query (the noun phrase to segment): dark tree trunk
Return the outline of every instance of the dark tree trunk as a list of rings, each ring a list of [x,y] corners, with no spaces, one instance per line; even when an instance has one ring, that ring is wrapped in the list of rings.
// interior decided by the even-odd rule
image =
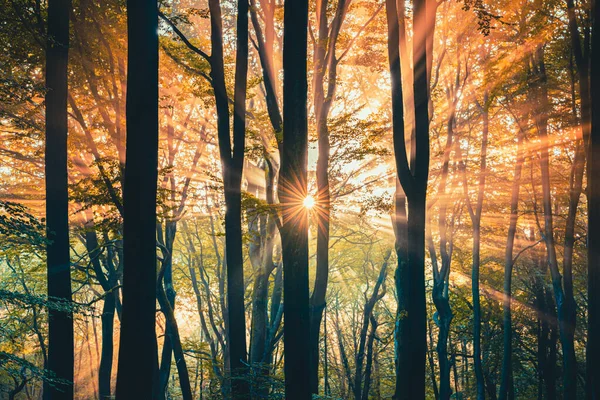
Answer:
[[[211,41],[212,53],[210,58],[212,82],[214,89],[218,119],[218,138],[226,203],[225,224],[228,318],[228,347],[230,354],[230,367],[232,378],[232,395],[234,399],[247,399],[249,395],[249,386],[245,376],[247,369],[246,328],[245,319],[242,235],[241,184],[244,159],[246,119],[246,94],[248,63],[248,0],[239,0],[236,33],[236,57],[233,126],[233,146],[231,142],[228,101],[225,79],[223,51],[223,33],[220,0],[209,0],[211,27]]]
[[[107,260],[112,256],[110,250],[105,265],[108,273],[105,275],[101,265],[99,244],[96,230],[92,218],[86,222],[85,245],[97,279],[104,292],[104,303],[101,317],[102,331],[102,348],[98,376],[99,399],[103,400],[111,397],[111,388],[113,357],[114,343],[113,343],[115,311],[118,297],[117,278],[116,270],[112,266],[112,261]]]
[[[166,328],[159,370],[158,384],[156,398],[159,400],[168,398],[167,391],[171,368],[172,356],[175,356],[176,367],[179,375],[179,381],[183,399],[191,400],[192,396],[191,387],[187,365],[184,356],[177,322],[174,313],[176,294],[173,284],[172,260],[173,246],[177,230],[177,220],[168,220],[165,225],[165,234],[163,239],[161,224],[157,225],[157,234],[159,242],[166,250],[163,254],[163,259],[157,282],[157,300],[164,315]]]
[[[444,300],[444,305],[438,309],[439,324],[439,330],[438,341],[436,349],[438,354],[438,358],[440,366],[440,398],[442,399],[449,400],[452,392],[450,384],[450,375],[451,363],[448,357],[448,340],[452,315],[448,302]]]
[[[169,347],[168,351],[174,355],[182,393],[181,395],[183,400],[192,400],[192,396],[189,375],[184,355],[177,323],[172,307],[168,300],[168,296],[162,285],[162,272],[157,283],[157,296],[161,309],[165,316],[166,324],[165,335],[165,342],[169,338]],[[164,385],[164,389],[159,385],[160,390],[164,390],[164,392],[158,394],[158,398],[165,398],[167,381]],[[168,356],[168,372],[170,373],[171,356]]]
[[[273,128],[280,156],[282,149],[282,130],[283,122],[276,91],[277,85],[277,79],[274,66],[273,53],[273,49],[275,34],[274,25],[275,27],[275,2],[268,1],[269,4],[264,11],[265,34],[264,35],[259,20],[256,4],[256,0],[251,0],[250,15],[251,13],[252,24],[256,34],[256,39],[258,46],[259,59],[261,64],[262,73],[265,90],[265,100],[269,119]],[[265,6],[267,2],[261,2],[261,6]]]
[[[449,400],[452,393],[450,382],[451,363],[448,354],[448,343],[451,323],[453,318],[453,314],[450,305],[448,293],[449,279],[452,255],[452,233],[448,234],[448,229],[453,227],[448,225],[447,210],[450,200],[446,196],[446,187],[448,178],[450,157],[453,146],[456,104],[458,100],[457,95],[460,79],[460,63],[457,70],[456,86],[448,89],[449,112],[447,122],[447,138],[444,153],[443,162],[438,191],[438,195],[443,199],[439,207],[439,219],[438,223],[440,240],[441,270],[438,266],[436,252],[431,234],[429,234],[427,240],[429,244],[433,270],[433,278],[432,299],[436,308],[438,319],[437,323],[439,329],[437,347],[440,375],[440,390],[439,395],[442,400]]]
[[[409,323],[409,342],[408,347],[412,362],[408,377],[410,385],[410,399],[425,399],[425,366],[427,346],[426,341],[426,318],[424,266],[425,262],[424,246],[425,242],[425,214],[426,210],[425,185],[419,191],[419,195],[412,198],[408,196],[408,235],[409,277],[410,281],[408,293],[409,305],[408,317]]]
[[[483,204],[485,197],[487,165],[488,123],[488,96],[486,92],[484,98],[483,115],[483,127],[480,160],[478,191],[475,208],[473,208],[467,191],[466,172],[466,167],[462,165],[463,170],[466,174],[462,176],[465,179],[464,186],[467,205],[472,224],[473,235],[472,258],[472,272],[471,279],[473,303],[473,353],[475,374],[476,378],[477,400],[484,400],[486,387],[482,361],[481,346],[481,316],[480,293],[480,261],[481,239],[481,221]]]
[[[538,400],[544,400],[544,387],[546,367],[548,360],[547,354],[549,325],[546,310],[545,293],[542,277],[536,276],[534,281],[535,299],[535,305],[537,317],[537,359],[538,391]]]
[[[556,382],[557,376],[557,348],[558,336],[557,315],[551,291],[545,288],[547,316],[549,322],[548,326],[549,330],[549,334],[547,354],[547,360],[544,372],[544,379],[546,386],[546,398],[549,400],[557,400],[557,394]]]
[[[127,143],[124,194],[124,215],[123,252],[124,257],[123,296],[123,305],[117,381],[116,398],[122,400],[137,398],[151,399],[158,366],[155,326],[156,310],[156,202],[158,155],[158,18],[156,2],[149,0],[127,0],[128,24]]]
[[[165,225],[165,236],[163,240],[161,225],[157,224],[157,234],[159,242],[167,249],[166,254],[164,254],[161,268],[164,270],[164,276],[162,280],[157,283],[157,296],[160,304],[160,291],[164,290],[168,303],[173,311],[175,307],[176,293],[173,286],[172,259],[173,243],[176,232],[176,221],[168,221]],[[166,395],[168,383],[170,377],[173,346],[171,339],[172,335],[167,332],[164,338],[163,346],[159,366],[159,380],[157,396],[158,400],[162,400],[166,399]],[[161,303],[161,308],[164,314],[166,309]],[[164,289],[162,287],[164,281]]]
[[[548,101],[547,80],[544,58],[544,48],[540,45],[533,56],[532,61],[536,83],[533,87],[535,100],[538,107],[535,117],[536,128],[542,144],[540,148],[540,163],[544,220],[544,240],[546,245],[547,257],[557,309],[559,333],[563,352],[563,387],[565,400],[574,400],[577,396],[577,364],[574,341],[575,305],[572,290],[565,290],[559,270],[554,236],[553,219],[549,158],[548,129],[548,114],[551,108]]]
[[[427,54],[424,50],[428,39],[433,33],[433,27],[428,25],[427,11],[426,0],[414,1],[414,43],[413,47],[414,77],[415,130],[411,142],[411,159],[409,164],[405,140],[401,66],[399,54],[399,28],[396,1],[386,0],[388,28],[388,51],[392,86],[393,131],[396,168],[399,180],[408,202],[406,255],[402,250],[398,251],[398,268],[396,274],[398,305],[395,331],[396,353],[395,359],[396,371],[396,387],[394,399],[425,399],[425,365],[427,348],[426,337],[425,264],[425,227],[426,195],[429,165],[429,136]]]
[[[281,231],[282,243],[284,302],[284,316],[285,388],[286,398],[291,400],[298,399],[306,400],[311,398],[309,375],[309,300],[308,277],[308,218],[307,211],[302,205],[307,193],[307,146],[308,142],[307,121],[307,46],[308,0],[286,0],[284,7],[283,69],[284,73],[283,97],[284,101],[284,125],[279,194],[283,212],[283,225]]]
[[[371,329],[369,335],[367,346],[367,357],[365,369],[365,373],[364,384],[362,392],[362,400],[368,400],[371,386],[372,378],[374,343],[376,336],[376,332],[378,324],[376,317],[372,313],[370,317]]]
[[[328,281],[329,265],[329,238],[330,216],[329,160],[330,149],[328,123],[329,113],[334,99],[337,83],[337,65],[339,61],[336,57],[336,45],[339,34],[347,9],[347,0],[338,0],[335,14],[330,27],[327,22],[327,11],[329,0],[321,1],[317,10],[318,32],[318,39],[315,43],[314,50],[314,106],[319,152],[316,169],[317,191],[315,219],[317,224],[316,275],[313,292],[310,299],[310,382],[312,393],[317,394],[319,387],[319,355],[320,329],[324,308]],[[325,90],[325,83],[327,79],[327,90]]]
[[[600,399],[600,367],[598,363],[600,356],[600,177],[600,102],[598,98],[600,86],[600,7],[594,0],[592,16],[593,21],[592,34],[591,69],[591,93],[597,93],[591,97],[591,130],[588,153],[588,241],[587,245],[588,253],[588,337],[586,359],[587,385],[587,399],[592,400]]]
[[[522,152],[523,133],[519,131],[517,147],[517,153],[511,193],[510,216],[506,247],[505,252],[503,296],[503,354],[499,395],[499,400],[506,400],[509,396],[514,398],[514,388],[512,384],[512,316],[511,311],[512,287],[513,254],[518,218],[518,212],[519,194],[521,183],[521,175],[524,158]]]
[[[364,305],[362,316],[362,325],[358,339],[358,346],[355,359],[355,367],[354,380],[351,386],[354,388],[354,396],[356,400],[364,399],[368,395],[368,391],[370,383],[371,364],[372,360],[369,360],[369,353],[372,357],[372,349],[375,332],[377,328],[377,322],[374,318],[373,313],[376,304],[385,294],[385,280],[387,276],[387,271],[388,261],[392,251],[388,251],[385,257],[372,293]],[[371,335],[368,337],[369,327],[371,322]],[[365,355],[367,359],[365,364]],[[362,366],[365,365],[364,371]]]
[[[98,376],[99,384],[99,394],[100,400],[111,399],[111,382],[113,358],[113,341],[115,309],[115,297],[111,295],[105,296],[101,319],[102,325],[102,344],[101,357]]]
[[[485,398],[485,387],[481,351],[481,311],[479,291],[480,248],[480,240],[481,236],[479,223],[474,222],[473,231],[473,254],[472,277],[473,309],[473,348],[474,366],[476,379],[477,399],[482,400]]]
[[[49,309],[48,342],[48,369],[65,382],[44,386],[44,399],[73,399],[74,353],[73,324],[72,311],[68,311],[72,300],[70,269],[70,246],[69,241],[67,148],[68,126],[67,110],[68,82],[67,76],[69,39],[69,17],[72,5],[70,0],[48,0],[48,35],[46,57],[46,124],[45,157],[46,191],[47,271],[48,296],[53,300],[65,303],[65,310]]]
[[[430,373],[430,379],[432,384],[432,388],[434,393],[434,399],[437,400],[439,399],[439,391],[436,379],[435,368],[434,355],[433,342],[434,344],[432,328],[432,323],[431,318],[428,322],[428,336],[429,340],[428,340],[430,348],[428,350],[428,357]]]
[[[254,371],[253,394],[258,398],[267,398],[270,387],[269,375],[272,367],[273,337],[277,330],[280,321],[277,317],[280,300],[276,294],[280,290],[281,282],[276,275],[273,290],[274,295],[271,315],[269,319],[269,279],[273,271],[278,267],[273,261],[274,242],[276,235],[276,228],[278,215],[272,213],[253,215],[257,210],[247,210],[248,230],[254,238],[249,245],[250,260],[255,272],[254,285],[252,293],[252,311],[250,345],[250,363]],[[271,162],[266,162],[265,196],[268,204],[273,206],[274,202],[273,184],[275,172],[271,166]],[[254,194],[259,190],[257,185],[249,182],[247,191]]]

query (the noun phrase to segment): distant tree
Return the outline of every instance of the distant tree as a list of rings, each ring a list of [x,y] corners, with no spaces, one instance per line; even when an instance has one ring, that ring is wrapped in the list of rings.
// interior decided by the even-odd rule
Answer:
[[[512,298],[512,282],[513,268],[515,262],[513,258],[517,229],[519,206],[519,194],[521,186],[521,178],[524,160],[522,147],[524,139],[524,131],[520,129],[518,135],[517,153],[512,186],[511,190],[510,209],[510,216],[506,244],[504,264],[503,301],[503,352],[501,376],[501,382],[499,392],[499,398],[503,400],[514,397],[514,387],[512,365],[512,312],[511,308]]]
[[[156,376],[158,371],[157,342],[155,330],[156,306],[156,224],[158,149],[158,20],[156,0],[129,0],[127,4],[128,46],[126,125],[127,129],[126,160],[124,183],[124,217],[123,250],[124,254],[123,303],[116,394],[116,399],[151,399]]]
[[[45,145],[46,199],[47,261],[48,297],[68,303],[72,302],[70,263],[67,156],[68,119],[67,114],[68,81],[67,76],[69,37],[69,19],[72,5],[70,0],[49,0],[46,63],[46,138]],[[46,386],[44,395],[45,399],[73,399],[74,344],[72,312],[68,308],[64,310],[49,309],[48,356],[48,368],[66,382]]]

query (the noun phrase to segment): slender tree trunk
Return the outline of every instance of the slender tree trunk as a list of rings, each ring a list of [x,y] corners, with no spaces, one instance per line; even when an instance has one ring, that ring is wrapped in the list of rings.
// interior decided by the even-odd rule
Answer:
[[[180,336],[177,321],[175,317],[174,312],[168,300],[168,296],[162,286],[162,276],[160,276],[157,285],[157,296],[158,302],[165,317],[165,326],[166,324],[165,334],[169,339],[170,347],[169,352],[175,356],[175,361],[179,377],[179,381],[182,393],[181,395],[183,400],[192,400],[191,386],[187,367],[184,355]],[[168,381],[164,385],[164,392],[159,394],[159,399],[161,396],[165,397]],[[170,374],[171,357],[169,355],[168,360],[168,370]]]
[[[225,226],[228,316],[228,347],[230,354],[230,367],[232,378],[232,395],[234,399],[247,399],[249,395],[249,385],[245,376],[247,369],[246,331],[244,297],[245,288],[244,283],[242,237],[241,183],[244,159],[246,119],[246,96],[248,61],[248,0],[242,0],[238,2],[236,41],[237,48],[236,53],[233,128],[233,147],[230,135],[229,109],[226,85],[223,52],[223,33],[220,0],[209,0],[211,27],[211,37],[212,53],[210,58],[212,83],[214,88],[218,120],[218,138],[224,185],[226,210],[225,215]]]
[[[284,109],[284,120],[283,145],[280,176],[279,195],[283,211],[283,225],[281,230],[282,244],[284,300],[284,342],[285,362],[284,366],[286,398],[290,400],[306,400],[311,398],[310,381],[309,332],[308,245],[308,214],[302,203],[307,193],[307,146],[308,142],[307,119],[307,46],[308,0],[286,0],[284,4],[284,23],[283,56],[284,85],[283,89]]]
[[[127,0],[128,26],[128,44],[127,139],[124,197],[124,215],[123,252],[125,265],[123,280],[123,304],[117,380],[116,399],[123,400],[135,398],[151,399],[158,366],[155,326],[156,310],[156,205],[158,154],[158,18],[156,1],[148,0]]]
[[[159,241],[166,248],[167,252],[163,256],[163,265],[164,273],[163,282],[158,282],[157,297],[160,297],[160,290],[165,290],[166,296],[166,300],[174,312],[176,296],[173,283],[172,262],[173,244],[177,229],[177,221],[167,221],[165,225],[164,241],[161,237],[161,224],[157,225]],[[168,383],[170,376],[173,351],[173,346],[171,338],[172,334],[167,334],[164,339],[159,368],[159,382],[157,395],[158,400],[162,400],[166,399]],[[162,286],[164,281],[164,289]]]
[[[439,270],[431,233],[428,237],[432,262],[434,283],[432,290],[432,299],[436,308],[438,319],[437,323],[439,329],[437,347],[438,358],[440,373],[440,399],[445,400],[450,399],[451,393],[450,377],[451,367],[448,355],[448,341],[451,323],[453,316],[448,295],[448,280],[450,272],[452,254],[452,241],[448,242],[448,236],[447,207],[450,201],[446,196],[446,187],[449,169],[450,156],[453,144],[455,117],[455,110],[457,99],[456,95],[448,97],[450,108],[447,124],[447,135],[438,194],[442,199],[439,209],[439,224],[441,267]],[[457,73],[460,74],[460,64]],[[454,91],[458,90],[457,86]]]
[[[106,400],[111,398],[111,384],[113,357],[113,351],[114,347],[113,343],[115,304],[115,298],[111,295],[105,296],[101,319],[102,323],[102,347],[98,377],[99,383],[99,394],[100,400]]]
[[[368,390],[368,384],[366,380],[370,375],[369,352],[372,352],[372,342],[368,342],[374,340],[375,331],[377,327],[377,322],[373,317],[373,313],[375,305],[385,294],[385,281],[387,274],[388,261],[391,254],[390,250],[384,257],[384,261],[380,270],[377,281],[370,296],[364,306],[362,316],[362,324],[358,339],[358,345],[355,360],[355,370],[353,386],[355,399],[358,400],[365,397],[364,390]],[[372,327],[371,336],[368,336],[370,322]],[[365,369],[363,372],[363,365],[365,365],[365,356],[367,357]],[[380,288],[382,291],[380,294]]]
[[[485,378],[483,368],[481,350],[481,316],[480,293],[480,260],[481,238],[481,219],[486,185],[487,163],[488,123],[488,96],[486,92],[484,97],[482,142],[481,147],[478,192],[475,209],[471,205],[467,192],[465,192],[469,211],[473,227],[472,268],[472,274],[471,278],[472,282],[473,310],[473,353],[475,374],[476,378],[477,398],[479,400],[485,399]],[[465,181],[465,190],[467,189]]]
[[[533,58],[534,69],[538,83],[535,89],[536,99],[539,108],[536,113],[535,120],[541,142],[540,151],[540,162],[544,219],[544,237],[554,293],[557,309],[559,332],[563,353],[563,367],[564,373],[563,378],[564,400],[576,400],[577,392],[577,362],[575,354],[574,338],[575,300],[564,289],[561,275],[559,271],[554,235],[549,160],[549,139],[547,130],[549,106],[547,88],[547,78],[545,68],[543,46],[539,46]]]
[[[452,340],[450,336],[449,339],[451,351],[451,362],[453,373],[454,386],[455,392],[457,395],[461,392],[459,386],[459,380],[457,364],[456,350],[456,346],[452,344]]]
[[[103,400],[111,397],[111,388],[113,357],[114,343],[113,345],[114,325],[114,321],[116,306],[118,295],[116,271],[111,268],[112,263],[106,263],[108,274],[105,276],[100,260],[100,253],[97,235],[92,219],[86,223],[86,230],[85,243],[94,271],[99,282],[105,293],[102,313],[101,318],[102,328],[102,348],[98,376],[99,399]]]
[[[324,0],[319,3],[317,11],[318,33],[318,39],[315,44],[314,55],[314,105],[319,152],[316,169],[317,191],[316,202],[317,242],[316,265],[316,275],[313,292],[310,299],[310,382],[312,393],[317,394],[319,387],[319,356],[320,328],[325,306],[329,269],[329,237],[331,201],[329,183],[329,155],[330,149],[328,123],[329,113],[334,99],[337,82],[337,69],[336,46],[341,26],[344,20],[349,0],[338,0],[336,12],[329,28],[327,21],[327,8],[330,0]],[[327,74],[327,91],[325,88],[326,72]]]
[[[248,230],[255,238],[250,244],[250,260],[255,272],[254,285],[252,293],[252,315],[250,345],[250,363],[258,378],[253,379],[253,394],[258,398],[264,398],[268,396],[270,384],[269,376],[272,365],[272,351],[273,351],[271,330],[278,324],[276,310],[269,319],[269,279],[273,270],[278,267],[273,261],[274,242],[276,233],[276,215],[271,214],[267,215],[261,214],[257,216],[248,216]],[[267,204],[273,205],[274,201],[273,188],[274,172],[269,161],[267,164],[265,188]],[[256,185],[249,183],[247,191],[254,194],[258,189]],[[280,280],[276,280],[273,290],[274,295],[280,287]],[[275,303],[279,306],[280,299],[275,299]],[[252,210],[248,210],[247,214],[252,214]],[[276,309],[275,304],[271,305]]]
[[[434,393],[434,399],[437,400],[439,399],[439,392],[437,383],[436,378],[434,357],[433,340],[432,323],[430,319],[428,322],[428,340],[430,348],[428,350],[428,357],[430,373],[430,379],[432,384],[432,388]]]
[[[524,158],[522,152],[523,133],[520,130],[518,138],[516,162],[515,166],[511,193],[510,216],[506,248],[505,250],[503,298],[503,353],[499,399],[506,400],[509,396],[514,398],[514,387],[510,384],[512,380],[512,316],[511,312],[512,290],[513,252],[515,240],[518,218],[518,212],[519,194],[521,183],[521,175]]]
[[[71,0],[48,0],[48,32],[46,59],[46,131],[45,154],[46,194],[46,228],[48,241],[47,248],[47,275],[48,295],[52,300],[65,303],[65,310],[49,309],[48,342],[48,369],[65,382],[44,386],[44,398],[48,400],[63,399],[73,399],[74,359],[73,321],[70,306],[72,299],[70,269],[70,254],[68,212],[68,185],[67,152],[68,123],[67,112],[68,80],[69,17],[72,6]]]
[[[473,348],[474,366],[476,379],[477,395],[477,400],[483,400],[485,397],[485,386],[481,353],[481,313],[479,283],[480,255],[480,226],[477,220],[473,225],[473,253],[472,276],[473,310]]]
[[[595,400],[600,399],[600,367],[598,363],[600,356],[600,181],[598,177],[600,173],[600,102],[597,97],[600,90],[600,7],[597,2],[593,0],[592,13],[593,26],[592,31],[591,71],[591,93],[597,94],[591,97],[591,131],[588,152],[588,241],[587,245],[588,253],[588,328],[586,360],[587,392],[587,400]]]
[[[546,385],[546,398],[549,400],[554,400],[558,399],[556,383],[557,377],[557,349],[558,335],[557,314],[551,291],[547,289],[545,289],[547,313],[548,311],[546,318],[550,319],[549,328],[548,352],[544,378]]]
[[[543,285],[543,281],[541,277],[537,276],[534,278],[535,298],[535,305],[537,317],[537,357],[538,393],[538,400],[544,400],[544,390],[545,374],[547,362],[548,334],[549,333],[545,299],[545,291]]]
[[[373,358],[374,346],[374,341],[376,337],[376,332],[378,324],[375,316],[372,313],[370,317],[371,328],[367,344],[367,357],[365,369],[365,375],[363,388],[362,393],[362,400],[368,400],[370,392],[372,377]]]

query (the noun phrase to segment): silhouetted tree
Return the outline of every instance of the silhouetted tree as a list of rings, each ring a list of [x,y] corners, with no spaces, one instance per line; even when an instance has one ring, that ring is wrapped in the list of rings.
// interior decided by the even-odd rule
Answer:
[[[156,295],[156,206],[158,155],[158,17],[156,0],[128,0],[127,5],[128,46],[126,124],[127,131],[126,148],[126,161],[124,183],[124,217],[123,250],[124,256],[123,301],[116,395],[116,399],[151,399],[156,375],[158,371],[157,344],[155,329]]]
[[[398,268],[396,274],[396,286],[398,302],[395,333],[396,349],[396,384],[395,399],[425,399],[426,324],[425,275],[425,227],[426,197],[429,168],[429,62],[430,52],[426,50],[433,35],[432,12],[435,16],[435,7],[430,4],[430,0],[415,0],[413,7],[413,44],[414,102],[415,122],[410,143],[410,158],[407,153],[405,138],[401,63],[400,58],[400,36],[396,1],[386,0],[388,28],[388,51],[392,90],[393,132],[394,152],[397,174],[403,191],[406,196],[408,209],[406,227],[407,236],[406,251],[398,251]]]
[[[587,398],[591,400],[600,399],[600,368],[597,363],[600,358],[600,227],[600,104],[598,97],[600,90],[600,9],[597,1],[592,1],[592,18],[593,22],[592,33],[591,68],[591,124],[591,130],[588,154],[588,290],[588,338],[586,359],[587,363]]]
[[[48,367],[61,381],[45,387],[45,399],[73,399],[73,379],[74,357],[73,326],[72,312],[68,310],[72,299],[70,269],[70,246],[69,242],[67,148],[68,126],[67,110],[68,82],[67,76],[69,37],[69,17],[72,5],[71,0],[48,0],[48,21],[46,63],[46,131],[45,152],[47,243],[47,262],[48,296],[66,304],[64,309],[49,309],[48,354]]]
[[[281,168],[279,180],[279,196],[283,212],[283,224],[281,228],[284,290],[284,313],[285,391],[287,399],[311,399],[309,380],[309,300],[308,277],[308,213],[303,203],[307,193],[308,132],[307,127],[307,46],[308,0],[285,0],[284,11],[283,68],[284,77],[283,92],[283,119],[284,123]]]

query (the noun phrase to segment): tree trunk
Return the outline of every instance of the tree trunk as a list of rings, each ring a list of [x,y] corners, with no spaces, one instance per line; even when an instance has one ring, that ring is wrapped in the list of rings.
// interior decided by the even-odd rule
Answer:
[[[434,399],[437,400],[439,399],[439,392],[437,383],[436,379],[434,358],[433,339],[432,324],[431,319],[428,322],[428,340],[430,348],[428,350],[428,357],[430,373],[430,378],[434,395]]]
[[[480,255],[480,240],[481,236],[479,223],[477,221],[473,223],[473,247],[472,278],[473,310],[473,348],[474,366],[476,379],[477,399],[481,400],[485,399],[485,386],[482,362],[481,353],[481,313],[479,283]]]
[[[448,177],[450,157],[453,145],[455,114],[457,100],[456,93],[459,89],[458,85],[460,70],[460,64],[457,73],[457,87],[447,91],[453,96],[448,95],[449,107],[450,109],[447,122],[447,136],[438,193],[442,201],[439,207],[439,223],[438,221],[440,241],[441,269],[439,268],[431,234],[428,237],[432,262],[434,283],[432,290],[432,299],[436,308],[438,319],[437,323],[439,329],[437,347],[440,375],[440,390],[439,395],[442,400],[449,400],[452,392],[450,384],[450,361],[448,357],[448,341],[451,323],[453,316],[448,295],[448,280],[450,272],[452,253],[452,238],[448,244],[448,234],[447,207],[450,201],[446,196],[446,186]]]
[[[361,400],[365,396],[364,391],[367,390],[366,394],[368,397],[368,387],[371,383],[366,380],[370,377],[371,362],[368,359],[371,352],[375,333],[377,326],[377,322],[372,315],[376,304],[385,294],[385,281],[387,274],[388,261],[392,251],[388,251],[385,257],[372,293],[366,302],[363,309],[361,327],[358,340],[358,346],[355,359],[355,370],[353,386],[354,388],[354,396],[356,400]],[[371,336],[368,336],[369,326],[371,322]],[[367,357],[365,370],[363,372],[363,365],[365,365],[365,356]],[[364,349],[367,348],[366,355]]]
[[[116,306],[118,295],[116,271],[111,268],[112,263],[105,263],[108,274],[105,276],[100,260],[100,252],[97,235],[93,221],[90,214],[90,218],[86,223],[85,243],[88,254],[97,279],[104,292],[104,303],[101,317],[102,345],[98,375],[98,380],[99,396],[100,400],[104,400],[111,397],[111,388],[113,357],[113,349],[114,321]]]
[[[388,26],[388,51],[392,84],[392,95],[394,152],[398,177],[408,201],[407,236],[407,258],[402,257],[402,251],[398,251],[397,287],[398,303],[395,333],[396,351],[395,361],[396,369],[396,382],[395,399],[425,399],[425,364],[427,348],[426,337],[425,260],[425,225],[426,195],[429,165],[429,129],[427,59],[426,45],[428,39],[433,33],[433,27],[428,25],[426,0],[414,1],[414,39],[413,43],[414,77],[415,132],[411,141],[411,159],[409,165],[405,141],[401,64],[399,54],[399,29],[396,2],[392,0],[386,0],[386,7]]]
[[[548,335],[549,329],[546,307],[545,296],[545,291],[543,285],[543,279],[539,276],[534,277],[535,302],[535,306],[537,317],[537,358],[538,394],[538,400],[544,400],[544,386],[547,361]]]
[[[47,275],[48,297],[58,302],[64,302],[65,310],[48,309],[48,369],[65,382],[44,385],[44,399],[73,399],[74,357],[73,320],[71,308],[72,295],[71,291],[68,195],[67,146],[68,128],[67,108],[68,82],[67,74],[68,66],[69,31],[69,20],[72,4],[70,0],[48,0],[48,32],[46,59],[46,129],[45,152],[46,200],[47,264]]]
[[[549,327],[548,352],[546,367],[544,372],[545,376],[544,378],[546,385],[546,398],[549,400],[557,400],[557,394],[556,382],[557,376],[557,350],[558,332],[556,308],[554,304],[551,291],[545,288],[546,302],[546,308],[548,313],[546,317],[550,320]]]
[[[124,197],[124,222],[123,245],[124,260],[123,293],[123,304],[117,380],[116,399],[123,400],[137,398],[151,399],[158,366],[155,326],[156,310],[156,207],[158,151],[158,18],[156,2],[148,0],[127,0],[128,28],[127,140]]]
[[[238,1],[236,36],[236,57],[233,126],[233,147],[231,141],[228,100],[225,79],[223,51],[223,33],[220,0],[209,0],[211,28],[211,43],[212,53],[210,57],[212,83],[214,90],[218,119],[217,123],[219,150],[222,166],[226,208],[225,217],[225,239],[227,278],[228,330],[230,370],[232,377],[232,395],[234,399],[247,399],[249,395],[249,385],[245,376],[247,371],[246,327],[245,320],[243,259],[242,236],[241,184],[244,158],[246,119],[246,96],[248,61],[248,0]]]
[[[538,109],[535,116],[535,120],[541,143],[540,150],[540,162],[544,219],[544,237],[554,293],[557,309],[559,333],[563,352],[563,387],[565,400],[575,400],[577,395],[577,363],[574,342],[575,301],[572,297],[572,292],[564,291],[561,274],[559,272],[554,235],[549,160],[548,118],[549,107],[543,45],[539,45],[533,57],[533,68],[538,82],[534,89],[535,100],[537,101]]]
[[[158,391],[156,394],[157,400],[165,400],[168,393],[166,393],[170,376],[173,347],[172,348],[171,337],[165,330],[162,352],[159,360]],[[163,259],[161,269],[164,270],[164,276],[161,282],[158,282],[157,293],[157,299],[160,295],[159,290],[163,290],[162,287],[164,281],[165,287],[172,287],[172,249],[169,250],[168,246],[163,238],[161,224],[157,224],[157,230],[158,242],[168,250],[163,255]],[[165,292],[170,305],[174,310],[175,302],[175,291],[166,289]],[[166,227],[165,231],[169,230]]]
[[[278,324],[276,310],[269,319],[269,279],[273,270],[278,267],[273,261],[274,242],[276,233],[276,221],[277,215],[260,213],[253,215],[257,210],[247,210],[248,230],[253,239],[249,245],[250,261],[255,271],[254,286],[252,292],[252,312],[250,344],[250,363],[254,371],[253,394],[258,398],[264,398],[268,396],[270,386],[269,375],[271,371],[273,347],[271,343],[272,339],[271,330]],[[265,188],[267,204],[273,206],[274,201],[273,188],[274,172],[269,161],[267,164]],[[258,185],[248,182],[248,193],[257,193]],[[273,290],[274,294],[280,288],[280,283],[276,278]],[[280,299],[275,299],[275,303],[279,306]]]
[[[488,94],[484,94],[483,116],[483,127],[480,160],[480,165],[478,191],[475,208],[474,210],[469,199],[465,180],[465,194],[473,228],[472,267],[472,274],[471,278],[472,282],[473,310],[473,353],[475,374],[476,378],[477,398],[479,400],[485,399],[485,378],[483,368],[481,352],[481,317],[480,294],[480,260],[481,238],[481,219],[486,186],[487,162],[488,127],[489,123],[488,109],[489,103]],[[494,398],[496,389],[494,385]]]
[[[588,258],[588,337],[586,357],[587,395],[588,400],[595,400],[600,399],[600,368],[597,363],[600,358],[600,181],[598,177],[600,172],[600,102],[597,98],[600,88],[600,8],[595,0],[592,7],[592,17],[593,21],[592,34],[591,69],[591,93],[597,93],[591,97],[591,131],[588,152],[588,236],[587,240]]]
[[[366,362],[365,371],[364,386],[362,392],[362,400],[368,400],[369,396],[372,378],[373,355],[374,349],[374,341],[376,337],[376,332],[378,324],[376,317],[372,313],[370,317],[371,328],[368,340],[367,347],[367,358]]]
[[[189,375],[182,347],[177,321],[170,303],[169,304],[167,294],[162,286],[163,277],[161,272],[157,284],[157,298],[162,311],[165,316],[165,342],[169,338],[170,347],[168,361],[168,373],[170,373],[171,353],[175,356],[175,361],[179,377],[179,381],[182,393],[182,399],[187,400],[192,400],[192,396]],[[168,380],[163,387],[159,386],[160,390],[165,390],[161,393],[157,396],[165,398]],[[161,371],[163,366],[161,364]]]
[[[101,356],[98,375],[99,385],[99,396],[100,400],[106,400],[111,398],[111,384],[113,357],[113,341],[115,309],[115,297],[110,294],[104,298],[104,302],[101,319],[102,325],[102,345]]]
[[[303,203],[307,193],[307,146],[308,142],[307,119],[307,46],[308,0],[285,0],[284,7],[283,68],[284,76],[283,98],[284,102],[284,121],[283,144],[280,175],[279,196],[283,211],[283,225],[281,231],[282,243],[284,302],[284,316],[285,388],[286,398],[292,400],[299,399],[306,400],[311,398],[309,375],[310,366],[309,347],[309,300],[308,277],[308,215]]]
[[[315,214],[317,225],[316,274],[313,293],[310,298],[310,382],[312,393],[318,394],[319,384],[319,356],[320,328],[325,306],[329,267],[329,239],[330,215],[329,160],[330,149],[328,123],[329,113],[334,99],[337,83],[337,70],[336,45],[340,30],[345,17],[348,0],[338,0],[336,12],[329,28],[327,21],[327,10],[329,1],[325,0],[320,2],[317,8],[318,38],[314,47],[314,106],[318,143],[318,157],[316,169],[317,193]],[[327,90],[324,88],[327,74]]]
[[[499,400],[506,400],[509,396],[514,398],[514,388],[511,383],[512,381],[512,316],[511,311],[512,289],[513,253],[518,219],[518,212],[519,194],[521,183],[521,175],[524,158],[522,152],[523,132],[519,131],[517,147],[517,153],[511,193],[510,216],[506,247],[505,251],[503,299],[503,352],[501,376],[501,381],[499,395]]]

